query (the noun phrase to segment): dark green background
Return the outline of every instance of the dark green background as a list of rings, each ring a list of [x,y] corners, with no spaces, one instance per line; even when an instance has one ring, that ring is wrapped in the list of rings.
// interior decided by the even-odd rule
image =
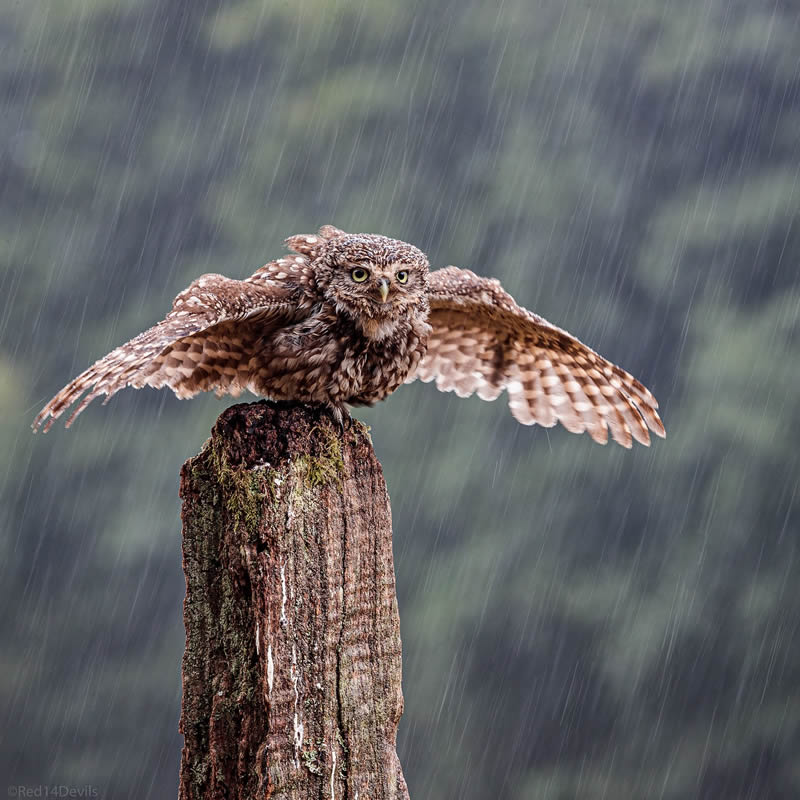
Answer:
[[[629,452],[564,432],[517,426],[504,407],[412,385],[359,417],[370,424],[392,498],[405,668],[400,753],[413,799],[788,798],[800,796],[800,589],[798,583],[800,372],[800,10],[789,0],[428,1],[266,0],[8,0],[0,6],[0,541],[0,773],[9,784],[92,784],[108,797],[171,797],[177,789],[183,589],[177,475],[182,461],[199,450],[224,402],[209,396],[182,403],[165,392],[127,392],[88,410],[70,431],[32,437],[28,425],[45,400],[91,361],[163,316],[173,296],[202,271],[242,278],[282,251],[282,238],[331,222],[348,230],[386,233],[420,245],[436,267],[452,263],[500,278],[520,302],[574,333],[645,381],[660,399],[669,438]]]

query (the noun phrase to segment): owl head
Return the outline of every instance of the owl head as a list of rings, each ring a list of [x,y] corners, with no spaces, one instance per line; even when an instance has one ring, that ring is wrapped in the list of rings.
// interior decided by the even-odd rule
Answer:
[[[399,322],[413,314],[427,311],[428,303],[427,298],[429,263],[426,256],[418,248],[401,241],[374,234],[349,234],[326,225],[309,245],[316,245],[306,254],[312,257],[318,286],[341,314],[346,314],[357,322],[364,332],[373,336],[389,334]],[[308,240],[313,237],[296,237]]]

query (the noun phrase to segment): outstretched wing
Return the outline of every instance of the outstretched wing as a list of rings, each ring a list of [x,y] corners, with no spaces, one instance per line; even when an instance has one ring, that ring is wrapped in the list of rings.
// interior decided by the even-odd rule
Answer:
[[[631,375],[610,362],[566,332],[520,306],[502,288],[499,282],[452,266],[431,273],[429,291],[431,332],[427,351],[414,374],[408,380],[436,381],[437,388],[466,396],[476,393],[484,400],[495,400],[504,389],[508,392],[510,410],[519,423],[551,426],[559,421],[572,433],[588,432],[596,442],[606,444],[609,429],[613,438],[624,447],[632,447],[632,438],[649,446],[649,430],[664,438],[665,430],[656,410],[659,405],[649,390]]]
[[[308,302],[302,286],[308,282],[307,261],[299,257],[271,262],[243,282],[215,274],[201,276],[175,298],[172,309],[165,319],[102,358],[67,385],[42,409],[31,427],[46,430],[71,406],[81,400],[65,424],[67,428],[87,405],[99,395],[111,396],[126,386],[140,388],[146,385],[156,388],[167,386],[180,398],[189,397],[201,391],[215,390],[218,395],[229,394],[236,396],[251,385],[257,365],[258,343],[276,327],[301,319],[308,313]],[[278,282],[279,277],[297,279]]]

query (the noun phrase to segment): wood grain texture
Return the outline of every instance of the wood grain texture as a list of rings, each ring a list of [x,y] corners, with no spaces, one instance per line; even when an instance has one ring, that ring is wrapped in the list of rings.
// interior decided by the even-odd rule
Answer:
[[[181,800],[243,798],[379,798],[407,799],[408,795],[396,751],[396,730],[403,709],[399,621],[395,591],[389,502],[381,470],[365,427],[355,421],[343,433],[328,411],[263,403],[233,406],[220,416],[202,452],[185,463],[181,477],[184,564],[187,586],[185,603],[186,647],[183,665]]]

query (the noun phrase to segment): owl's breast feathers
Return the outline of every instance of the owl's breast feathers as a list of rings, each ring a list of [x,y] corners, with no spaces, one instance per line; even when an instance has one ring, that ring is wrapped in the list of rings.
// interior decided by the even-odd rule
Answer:
[[[323,302],[307,319],[281,329],[260,343],[257,392],[272,399],[336,405],[371,405],[383,399],[401,385],[414,370],[424,354],[429,328],[424,319],[412,318],[401,320],[387,336],[377,340],[366,336],[356,321],[337,312],[334,306]]]

